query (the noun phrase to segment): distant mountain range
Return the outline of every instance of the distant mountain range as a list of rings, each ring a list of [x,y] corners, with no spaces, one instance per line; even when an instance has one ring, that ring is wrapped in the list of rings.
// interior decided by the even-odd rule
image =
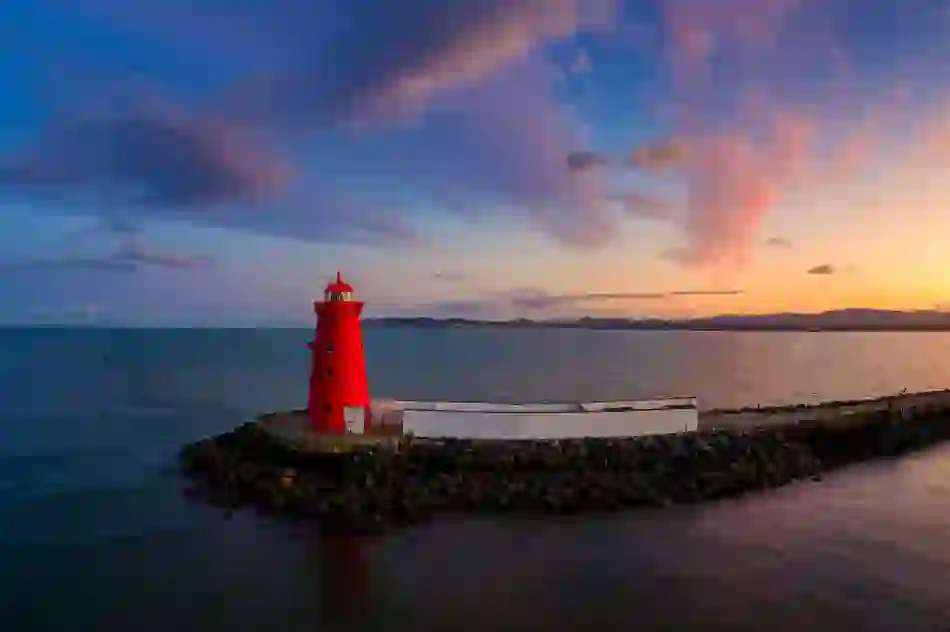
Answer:
[[[364,319],[364,323],[371,327],[420,327],[433,328],[456,327],[527,328],[565,328],[607,330],[682,330],[705,331],[950,331],[950,312],[934,310],[899,311],[854,308],[816,313],[787,313],[744,315],[724,315],[687,319],[660,319],[656,318],[638,319],[584,317],[576,320],[539,320],[521,319],[502,321],[477,320],[458,318],[398,317]]]

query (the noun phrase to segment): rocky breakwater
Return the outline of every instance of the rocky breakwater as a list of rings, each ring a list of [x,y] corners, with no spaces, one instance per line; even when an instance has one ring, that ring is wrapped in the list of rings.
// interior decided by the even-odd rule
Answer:
[[[931,409],[898,416],[886,410],[815,421],[743,430],[732,429],[639,438],[532,441],[415,440],[410,437],[389,444],[357,445],[345,451],[306,453],[286,448],[252,422],[231,432],[185,446],[181,453],[183,466],[205,498],[235,508],[249,504],[260,509],[318,521],[325,526],[353,530],[419,522],[437,513],[484,512],[598,512],[630,507],[691,503],[784,485],[797,480],[820,478],[821,473],[850,463],[897,455],[950,438],[950,409]]]

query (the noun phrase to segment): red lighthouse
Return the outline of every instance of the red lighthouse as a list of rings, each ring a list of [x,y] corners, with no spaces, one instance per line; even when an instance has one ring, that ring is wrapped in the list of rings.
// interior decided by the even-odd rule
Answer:
[[[338,271],[336,281],[327,285],[323,302],[315,301],[314,306],[317,322],[314,340],[308,345],[312,351],[312,365],[309,388],[308,412],[314,431],[325,433],[363,433],[368,423],[370,406],[360,319],[364,303],[355,301],[352,285],[344,283]]]

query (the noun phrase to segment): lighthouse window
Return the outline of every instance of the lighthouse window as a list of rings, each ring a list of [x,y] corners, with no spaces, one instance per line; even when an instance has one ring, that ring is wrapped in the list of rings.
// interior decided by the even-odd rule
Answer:
[[[353,297],[353,292],[326,292],[326,300],[329,302],[352,301]]]
[[[333,345],[329,344],[326,346],[326,350],[328,353],[332,353],[334,350]]]
[[[333,371],[332,368],[327,368],[327,376],[331,376],[333,375]]]
[[[331,412],[331,404],[327,403],[325,403],[323,409],[324,407],[324,412],[327,413]]]

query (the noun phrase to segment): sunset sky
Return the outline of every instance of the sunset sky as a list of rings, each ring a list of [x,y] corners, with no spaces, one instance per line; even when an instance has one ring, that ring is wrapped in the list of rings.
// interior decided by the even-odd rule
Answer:
[[[923,310],[950,305],[950,1],[939,0],[16,0],[0,11],[0,322],[226,326],[308,325],[311,302],[340,268],[374,315],[421,315],[490,318],[594,315],[685,316],[865,307]]]

